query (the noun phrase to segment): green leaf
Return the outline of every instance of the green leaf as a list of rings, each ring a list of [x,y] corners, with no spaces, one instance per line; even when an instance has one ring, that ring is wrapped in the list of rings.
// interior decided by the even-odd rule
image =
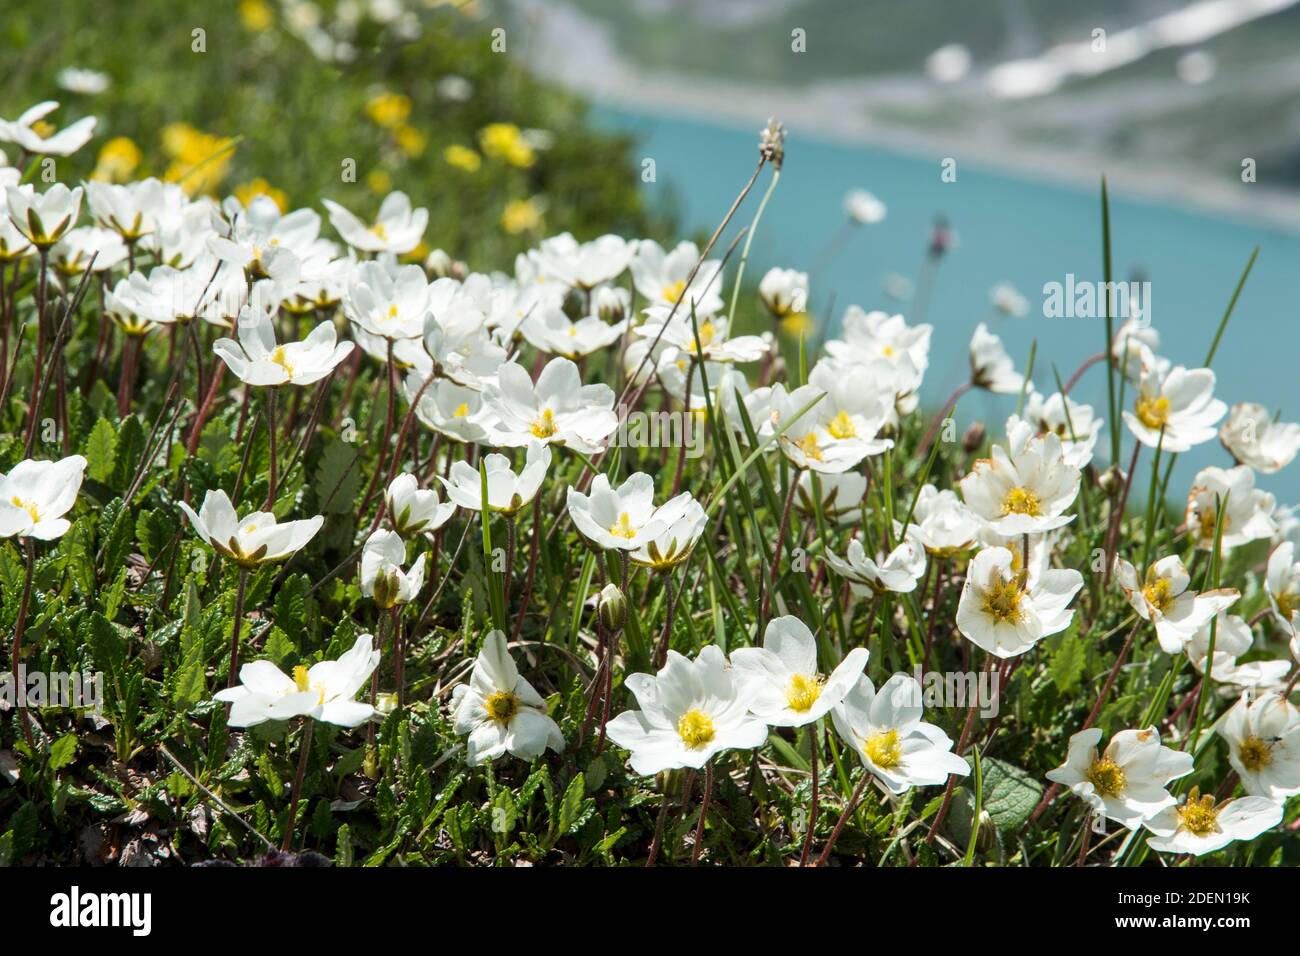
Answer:
[[[1050,678],[1058,691],[1065,694],[1077,687],[1085,671],[1086,657],[1086,648],[1084,642],[1077,636],[1077,628],[1073,628],[1064,635],[1051,656],[1048,669]]]
[[[1021,768],[992,757],[982,759],[982,809],[987,812],[995,825],[1001,830],[1015,830],[1027,820],[1043,793],[1042,784],[1031,774]]]
[[[322,514],[350,514],[357,508],[356,499],[361,487],[362,475],[358,460],[359,452],[354,446],[335,438],[326,446],[317,465],[314,487]]]
[[[49,756],[49,767],[52,771],[56,771],[72,763],[77,749],[77,738],[75,734],[70,733],[62,736],[51,744]]]
[[[140,548],[140,553],[149,561],[153,561],[170,541],[176,530],[176,522],[168,518],[159,510],[141,511],[136,523],[135,536]]]
[[[585,788],[585,780],[584,775],[580,770],[570,782],[561,800],[558,810],[558,820],[557,833],[561,835],[568,833],[578,821],[583,807]]]
[[[112,424],[108,419],[100,417],[97,421],[86,441],[84,451],[87,462],[87,476],[96,482],[108,482],[113,472],[116,452],[117,434]]]

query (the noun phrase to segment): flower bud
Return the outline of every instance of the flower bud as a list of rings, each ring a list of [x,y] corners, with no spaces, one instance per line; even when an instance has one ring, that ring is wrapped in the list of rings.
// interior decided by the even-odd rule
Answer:
[[[622,591],[615,584],[607,584],[598,596],[597,609],[598,616],[602,625],[611,632],[620,632],[626,622],[627,608],[626,599]]]
[[[983,445],[986,435],[986,427],[982,421],[976,421],[971,424],[964,433],[962,439],[962,449],[967,454],[971,454],[978,450]]]
[[[1117,466],[1112,466],[1101,474],[1098,480],[1098,484],[1107,495],[1112,497],[1118,493],[1122,487],[1124,482],[1124,476],[1122,470]]]

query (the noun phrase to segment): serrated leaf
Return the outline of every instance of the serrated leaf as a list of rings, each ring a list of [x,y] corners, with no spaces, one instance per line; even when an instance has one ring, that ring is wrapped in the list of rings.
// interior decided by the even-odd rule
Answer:
[[[60,737],[51,744],[49,755],[49,767],[53,772],[71,764],[75,756],[77,745],[77,735],[69,733]]]
[[[570,782],[565,791],[558,808],[557,833],[562,835],[568,833],[577,822],[581,812],[585,793],[585,776],[580,770]]]
[[[1086,658],[1086,645],[1074,634],[1067,632],[1051,656],[1048,669],[1050,678],[1057,690],[1063,694],[1070,692],[1079,684],[1085,672]]]
[[[112,475],[116,458],[117,433],[110,421],[101,417],[97,421],[85,443],[84,454],[87,460],[86,475],[94,481],[107,482]]]
[[[983,782],[982,809],[987,812],[995,825],[1001,830],[1015,830],[1027,820],[1043,793],[1042,783],[1027,771],[999,759],[988,757],[982,759]]]
[[[314,483],[314,488],[322,514],[341,514],[352,513],[356,508],[356,498],[360,490],[362,477],[358,449],[347,443],[336,439],[327,444],[318,463]]]

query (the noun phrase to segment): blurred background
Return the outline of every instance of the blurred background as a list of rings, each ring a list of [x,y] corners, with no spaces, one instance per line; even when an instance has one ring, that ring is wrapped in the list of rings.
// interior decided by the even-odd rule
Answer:
[[[966,376],[966,342],[980,320],[1001,335],[1021,368],[1036,342],[1035,383],[1046,392],[1104,344],[1102,320],[1044,315],[1045,284],[1101,280],[1100,179],[1110,183],[1115,278],[1151,281],[1147,315],[1162,335],[1162,354],[1198,367],[1251,252],[1261,251],[1214,364],[1225,401],[1260,401],[1295,421],[1296,304],[1300,299],[1300,3],[1295,0],[983,0],[492,0],[243,0],[217,5],[196,0],[140,0],[107,9],[95,0],[8,3],[0,20],[0,116],[10,120],[39,100],[57,99],[56,126],[93,114],[100,121],[89,147],[58,165],[61,180],[159,176],[212,195],[269,193],[287,209],[331,198],[368,213],[389,189],[403,189],[432,213],[423,254],[439,247],[476,270],[512,269],[515,253],[565,229],[584,239],[609,231],[661,240],[706,239],[754,168],[758,130],[774,115],[789,128],[785,169],[755,240],[750,277],[778,265],[810,272],[813,301],[805,335],[831,335],[848,305],[897,311],[937,327],[923,401],[933,408]],[[982,417],[996,434],[1014,403],[976,394],[962,401],[958,424]],[[1170,491],[1180,497],[1197,466],[1226,463],[1222,449],[1211,444],[1181,458]],[[1104,375],[1098,366],[1081,381],[1073,396],[1105,408]],[[1300,473],[1260,479],[1285,502],[1300,500]],[[845,198],[864,189],[877,200],[846,214]]]

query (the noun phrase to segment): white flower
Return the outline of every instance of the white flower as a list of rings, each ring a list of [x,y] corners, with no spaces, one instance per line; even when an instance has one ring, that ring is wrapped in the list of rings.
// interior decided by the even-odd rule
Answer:
[[[933,327],[928,324],[909,325],[901,314],[891,314],[877,310],[866,312],[855,304],[847,308],[841,320],[841,338],[829,340],[826,344],[826,351],[836,362],[848,365],[869,363],[882,358],[896,365],[910,361],[909,367],[918,376],[927,369],[930,344]]]
[[[701,768],[717,753],[732,749],[748,750],[761,745],[767,738],[767,724],[748,713],[754,697],[749,684],[735,668],[729,667],[721,649],[712,644],[701,649],[694,662],[669,649],[665,666],[655,675],[639,673],[629,675],[624,683],[634,695],[640,708],[623,712],[607,724],[608,739],[630,752],[630,765],[635,772],[646,776],[677,768]]]
[[[1265,688],[1282,684],[1291,666],[1287,660],[1261,660],[1239,663],[1237,659],[1251,650],[1255,639],[1250,626],[1242,617],[1221,612],[1216,616],[1213,663],[1209,664],[1211,622],[1204,623],[1185,647],[1186,656],[1198,672],[1204,675],[1208,671],[1213,681],[1223,685],[1251,688]]]
[[[303,341],[280,345],[276,343],[273,319],[275,312],[253,304],[242,309],[238,321],[238,341],[222,337],[213,343],[213,350],[242,382],[253,386],[310,385],[323,379],[350,355],[354,346],[352,342],[337,343],[334,323],[328,320],[320,322]]]
[[[367,721],[374,713],[372,705],[354,700],[358,691],[367,682],[379,663],[380,651],[372,647],[372,634],[361,634],[351,649],[335,660],[325,660],[308,667],[301,665],[294,667],[292,677],[285,674],[267,659],[243,664],[239,672],[240,685],[217,692],[215,699],[232,705],[227,723],[233,727],[251,727],[273,720],[285,720],[302,716],[345,727],[355,727]]]
[[[1031,557],[1028,568],[1024,567],[1023,557],[1004,547],[990,547],[978,552],[970,563],[959,601],[956,622],[961,633],[979,647],[1001,659],[1017,656],[1029,650],[1041,639],[1066,629],[1074,616],[1068,606],[1083,584],[1082,574],[1074,569],[1037,569]]]
[[[990,332],[982,321],[976,328],[970,343],[970,361],[972,376],[971,380],[976,386],[996,393],[1017,394],[1023,389],[1033,389],[1032,382],[1026,383],[1025,377],[1015,371],[1013,361],[1006,351],[999,337]]]
[[[485,387],[483,399],[486,425],[493,445],[510,447],[522,446],[537,441],[547,444],[567,445],[586,455],[599,451],[606,440],[618,427],[618,419],[613,410],[615,396],[612,389],[604,384],[583,385],[577,366],[567,358],[557,357],[548,362],[534,384],[525,368],[513,362],[500,366],[497,384]]]
[[[1027,313],[1029,304],[1027,299],[1012,285],[1006,282],[999,282],[993,286],[990,292],[990,302],[997,311],[1009,317],[1022,317]]]
[[[498,382],[499,372],[507,357],[506,351],[487,330],[483,313],[461,301],[436,317],[432,312],[427,316],[424,325],[424,354],[419,356],[417,367],[423,369],[427,364],[438,376],[479,391]]]
[[[538,492],[551,462],[550,447],[535,441],[529,444],[526,454],[524,467],[517,476],[513,471],[509,459],[499,454],[489,454],[482,459],[487,481],[487,502],[490,511],[512,515],[531,502]],[[448,478],[439,477],[447,492],[449,499],[459,506],[476,512],[483,509],[480,471],[462,460],[453,464]]]
[[[573,288],[588,290],[613,280],[627,269],[638,244],[611,234],[604,235],[590,242],[578,243],[570,233],[564,233],[542,241],[535,254],[537,263],[544,274]]]
[[[1080,469],[1065,463],[1061,440],[1054,432],[1039,436],[1028,423],[1012,419],[1008,424],[1007,449],[995,444],[989,458],[976,461],[971,472],[959,482],[963,497],[968,507],[994,531],[1005,536],[1044,532],[1060,528],[1072,521],[1074,516],[1063,513],[1075,501],[1080,485]]]
[[[922,487],[918,495],[912,517],[912,527],[927,551],[938,557],[952,557],[973,547],[979,535],[980,522],[971,511],[951,489],[938,490],[932,485],[928,484]]]
[[[785,426],[778,438],[779,447],[786,457],[800,469],[809,469],[823,473],[844,473],[869,456],[878,454],[893,447],[893,440],[876,438],[887,414],[876,395],[853,387],[851,382],[837,381],[828,392],[824,387],[810,383],[789,392],[780,383],[771,388],[768,419],[759,430],[760,435],[769,434],[777,428]],[[811,407],[806,407],[820,396],[824,396]]]
[[[87,460],[78,454],[53,462],[28,459],[19,462],[6,474],[0,474],[0,539],[16,535],[44,540],[57,539],[69,530],[71,523],[63,517],[74,505],[84,477]]]
[[[257,195],[246,208],[233,196],[222,204],[221,214],[227,222],[225,235],[209,235],[206,242],[210,251],[219,258],[242,268],[252,280],[272,278],[283,283],[291,283],[297,280],[302,260],[316,254],[335,252],[337,248],[333,243],[320,239],[320,216],[312,209],[302,209],[283,214],[276,202],[266,195]]]
[[[1247,793],[1279,802],[1300,792],[1300,711],[1279,693],[1264,693],[1252,702],[1248,694],[1243,693],[1239,700],[1217,724],[1214,731],[1228,743],[1230,764],[1238,774]]]
[[[1265,589],[1271,606],[1276,616],[1285,623],[1290,620],[1292,614],[1300,609],[1300,561],[1296,560],[1296,546],[1294,542],[1284,541],[1275,548],[1268,560],[1265,581]]]
[[[424,569],[425,555],[421,553],[407,572],[402,571],[406,556],[406,547],[399,533],[380,529],[371,534],[363,545],[360,567],[360,587],[363,595],[373,599],[380,608],[388,609],[396,605],[409,603],[417,596],[424,582]]]
[[[219,490],[208,490],[198,514],[184,501],[178,502],[197,534],[218,552],[245,568],[284,560],[303,548],[319,531],[324,521],[322,516],[278,523],[273,513],[258,511],[239,519],[226,492]]]
[[[684,314],[680,307],[670,320],[671,306],[653,306],[645,310],[646,321],[634,331],[650,345],[658,341],[660,348],[670,346],[689,356],[701,357],[706,361],[724,363],[757,361],[770,351],[771,345],[761,337],[752,335],[728,338],[728,322],[721,316],[703,318],[697,315],[694,325],[688,312]],[[698,327],[698,350],[696,332]]]
[[[877,691],[869,678],[864,675],[831,714],[838,733],[852,748],[868,771],[891,793],[898,794],[913,786],[937,785],[946,782],[950,774],[966,776],[970,769],[965,760],[951,752],[952,742],[940,728],[922,720],[922,691],[915,679],[905,674],[895,674]]]
[[[159,180],[151,177],[142,181],[120,184],[89,181],[84,184],[86,201],[92,215],[102,225],[117,232],[125,241],[135,241],[157,229],[158,217],[164,212],[165,196],[163,185]]]
[[[1225,588],[1199,593],[1188,590],[1190,578],[1180,558],[1174,554],[1161,559],[1147,569],[1144,581],[1140,580],[1135,566],[1117,556],[1115,563],[1116,578],[1133,608],[1142,618],[1153,622],[1161,648],[1168,654],[1181,653],[1197,632],[1221,611],[1231,606],[1240,596],[1235,588]]]
[[[1058,392],[1045,398],[1035,390],[1027,396],[1022,418],[1029,422],[1041,433],[1053,432],[1060,437],[1063,457],[1067,465],[1081,470],[1092,461],[1093,452],[1104,422],[1096,416],[1092,407],[1072,400]],[[1011,431],[1010,422],[1006,430]]]
[[[1265,406],[1253,403],[1237,403],[1231,407],[1227,419],[1218,431],[1221,442],[1238,463],[1248,466],[1264,474],[1275,473],[1290,463],[1300,451],[1300,424],[1275,422]]]
[[[545,701],[520,673],[508,650],[505,634],[496,629],[487,635],[476,659],[469,683],[457,685],[453,692],[452,707],[455,733],[467,735],[467,761],[472,767],[493,760],[507,753],[526,761],[533,761],[548,749],[561,753],[565,744],[559,727],[548,715]]]
[[[1128,380],[1137,384],[1147,372],[1156,371],[1163,375],[1169,368],[1171,362],[1156,355],[1160,340],[1158,332],[1143,320],[1135,318],[1124,322],[1116,332],[1111,349],[1111,357]]]
[[[1217,806],[1212,795],[1200,796],[1198,788],[1194,787],[1188,792],[1184,805],[1169,807],[1144,823],[1154,835],[1148,838],[1148,845],[1160,852],[1188,853],[1198,856],[1217,850],[1236,840],[1251,840],[1279,823],[1283,816],[1283,805],[1263,797],[1250,796],[1226,800]]]
[[[1095,751],[1103,732],[1095,727],[1071,735],[1065,764],[1045,774],[1048,779],[1067,787],[1095,811],[1129,829],[1134,829],[1163,810],[1174,805],[1175,799],[1166,789],[1170,782],[1192,772],[1194,761],[1192,755],[1163,746],[1156,728],[1122,730],[1116,733],[1100,756]]]
[[[804,517],[814,518],[819,510],[814,486],[820,486],[820,510],[826,520],[841,525],[851,523],[860,518],[867,489],[867,477],[861,473],[849,471],[838,474],[815,474],[810,471],[800,471],[794,505]]]
[[[330,222],[348,245],[360,252],[404,254],[415,248],[427,227],[429,210],[421,208],[414,209],[405,193],[398,191],[389,194],[381,204],[377,218],[374,223],[368,225],[338,203],[328,199],[321,200],[330,215]]]
[[[1214,546],[1216,524],[1221,524],[1221,545],[1224,551],[1260,538],[1271,538],[1278,528],[1271,514],[1277,505],[1273,494],[1256,489],[1254,472],[1249,466],[1241,465],[1230,469],[1206,467],[1195,475],[1187,502],[1185,518],[1190,536],[1198,549],[1209,550]],[[1220,523],[1216,501],[1227,505]]]
[[[536,310],[521,323],[519,330],[527,341],[541,352],[573,359],[577,359],[608,348],[619,341],[627,327],[627,320],[610,325],[594,314],[573,322],[560,308]]]
[[[83,193],[81,186],[70,190],[63,183],[56,183],[43,193],[39,193],[30,185],[6,186],[6,195],[10,220],[22,235],[39,249],[49,249],[75,224],[79,214]]]
[[[456,505],[452,502],[442,503],[435,489],[420,489],[416,477],[405,471],[390,482],[385,492],[387,513],[395,531],[401,536],[411,536],[435,531],[448,521],[454,512]]]
[[[439,378],[426,387],[416,408],[416,417],[424,425],[457,441],[475,443],[487,440],[487,431],[479,422],[479,414],[482,408],[482,392],[460,384]],[[413,369],[407,375],[402,384],[407,402],[414,400],[427,378],[426,374]]]
[[[849,581],[854,592],[860,595],[888,592],[909,593],[915,590],[918,581],[926,572],[926,551],[914,527],[909,534],[886,555],[877,555],[875,561],[867,555],[860,540],[855,537],[849,542],[846,561],[828,549],[825,554],[826,561],[834,572]]]
[[[1144,372],[1139,384],[1133,412],[1126,410],[1122,413],[1126,424],[1137,440],[1150,447],[1161,446],[1164,452],[1183,452],[1215,437],[1215,424],[1226,412],[1226,403],[1212,397],[1216,375],[1208,368],[1189,370],[1180,365],[1164,371],[1154,368]]]
[[[616,489],[611,487],[607,476],[601,473],[593,479],[589,493],[585,494],[570,486],[567,492],[567,509],[580,535],[597,548],[633,551],[652,541],[667,528],[662,520],[655,520],[656,509],[653,503],[654,481],[648,474],[639,472],[631,475]]]
[[[665,571],[684,561],[689,557],[707,525],[707,516],[702,506],[686,491],[655,509],[643,530],[642,543],[628,555],[632,563],[658,571]]]
[[[128,259],[128,248],[116,232],[95,227],[78,227],[66,232],[50,252],[50,262],[58,272],[67,277],[77,277],[90,270],[94,273],[101,273],[114,269]]]
[[[391,266],[380,261],[366,261],[356,267],[343,300],[345,315],[364,331],[388,340],[415,339],[424,335],[426,315],[430,306],[430,286],[422,269],[419,265]]]
[[[854,222],[862,225],[879,223],[885,219],[887,211],[886,205],[871,193],[862,189],[855,189],[847,193],[843,202],[843,208],[846,215]]]
[[[688,316],[692,305],[700,320],[721,310],[724,304],[720,294],[722,277],[721,263],[717,260],[707,260],[700,265],[688,292],[685,285],[688,277],[701,256],[695,242],[681,241],[671,252],[667,252],[654,240],[641,240],[637,245],[635,256],[630,260],[630,267],[637,292],[648,301],[648,305],[676,305],[685,295],[687,299],[678,310]]]
[[[110,78],[106,73],[84,68],[69,67],[61,70],[57,73],[55,78],[58,85],[67,91],[84,95],[96,95],[104,92],[110,87]]]
[[[36,130],[36,125],[59,106],[58,102],[46,101],[37,104],[27,110],[14,121],[0,120],[0,141],[13,142],[29,153],[48,156],[68,156],[82,148],[90,140],[98,120],[94,117],[85,117],[46,137]]]
[[[797,727],[815,722],[840,704],[862,675],[868,659],[868,650],[860,647],[853,648],[827,678],[818,673],[816,640],[806,625],[795,616],[783,616],[772,619],[765,630],[762,647],[739,647],[729,655],[734,669],[749,682],[750,712],[771,727]]]
[[[763,303],[776,318],[783,318],[807,311],[809,295],[808,274],[791,269],[772,268],[761,279],[758,288],[758,293]]]

